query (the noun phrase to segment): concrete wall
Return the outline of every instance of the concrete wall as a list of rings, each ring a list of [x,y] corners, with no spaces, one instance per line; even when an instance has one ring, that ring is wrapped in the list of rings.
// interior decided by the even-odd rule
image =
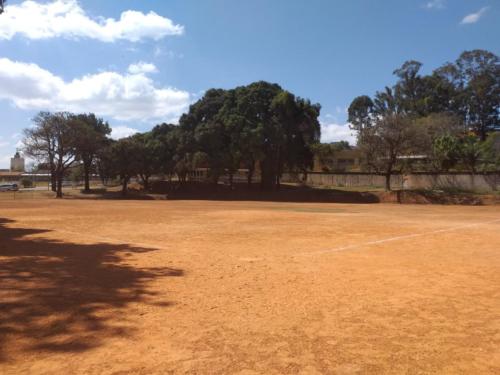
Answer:
[[[498,191],[500,188],[500,173],[494,174],[478,174],[474,175],[470,174],[419,174],[407,175],[407,180],[405,183],[405,188],[414,189],[426,189],[430,188],[439,189],[455,189],[485,192]]]
[[[425,174],[391,175],[391,184],[394,189],[453,189],[483,192],[491,192],[500,189],[500,173],[488,174]],[[307,174],[307,184],[315,186],[319,186],[324,185],[336,187],[385,187],[385,177],[379,175],[363,173],[343,173],[339,174],[319,173],[314,172]],[[303,181],[304,176],[296,174],[283,174],[282,182],[296,182]]]

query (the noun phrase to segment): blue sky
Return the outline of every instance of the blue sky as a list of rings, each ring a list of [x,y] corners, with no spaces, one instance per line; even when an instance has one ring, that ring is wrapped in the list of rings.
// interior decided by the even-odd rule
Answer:
[[[275,82],[299,96],[308,98],[322,105],[323,141],[354,139],[346,123],[346,108],[355,96],[372,93],[395,81],[391,72],[409,58],[424,62],[423,72],[428,72],[445,62],[455,60],[463,50],[481,48],[500,54],[500,0],[343,0],[164,0],[80,0],[20,1],[10,0],[0,20],[0,167],[8,168],[8,160],[18,144],[22,129],[30,126],[33,115],[40,110],[93,111],[109,120],[116,137],[150,129],[153,125],[165,121],[175,122],[181,113],[210,87],[230,88],[259,80]]]

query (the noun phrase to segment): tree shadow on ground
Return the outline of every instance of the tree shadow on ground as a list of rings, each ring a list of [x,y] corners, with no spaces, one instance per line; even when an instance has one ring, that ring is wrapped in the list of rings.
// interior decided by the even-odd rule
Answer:
[[[95,191],[91,194],[75,196],[72,198],[87,199],[117,199],[140,200],[166,199],[171,200],[205,200],[228,201],[249,201],[323,203],[376,203],[380,201],[377,195],[370,192],[349,191],[338,189],[317,188],[287,184],[282,184],[279,190],[273,191],[262,191],[258,183],[249,186],[245,183],[238,183],[231,187],[222,183],[218,184],[200,182],[172,183],[165,181],[154,181],[152,185],[151,193],[146,193],[136,189],[130,190],[125,197],[119,191],[107,190]]]
[[[133,335],[134,329],[128,324],[125,310],[130,304],[139,302],[168,307],[172,304],[149,290],[148,284],[158,278],[183,276],[183,270],[164,267],[158,268],[136,268],[124,263],[124,257],[134,253],[148,252],[155,250],[130,246],[126,244],[77,244],[27,236],[49,232],[45,230],[9,227],[15,222],[0,218],[0,362],[8,360],[4,350],[10,345],[21,345],[22,351],[79,352],[99,346],[107,338]]]
[[[282,184],[278,190],[272,191],[262,191],[258,183],[251,186],[244,184],[236,184],[232,188],[226,185],[218,185],[203,183],[192,183],[183,186],[176,190],[167,193],[169,199],[193,199],[231,201],[259,201],[282,202],[315,203],[379,203],[377,195],[367,192],[349,191],[337,189],[325,188],[317,188],[304,185],[300,185]]]

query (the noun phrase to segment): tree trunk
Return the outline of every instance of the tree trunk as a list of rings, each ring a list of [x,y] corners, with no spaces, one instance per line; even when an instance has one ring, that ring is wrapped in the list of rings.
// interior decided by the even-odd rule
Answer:
[[[49,160],[50,176],[51,190],[56,193],[57,189],[56,170],[55,164],[54,161],[54,157],[49,155]]]
[[[385,174],[385,190],[387,191],[391,191],[391,173],[389,170],[389,172]]]
[[[219,181],[219,174],[220,173],[216,172],[212,175],[212,180],[213,184],[217,186]]]
[[[248,173],[247,180],[248,186],[251,186],[252,185],[252,181],[255,167],[253,166],[249,168]]]
[[[482,120],[479,126],[479,131],[480,141],[483,142],[486,140],[487,136],[487,128],[484,124]]]
[[[129,177],[123,177],[122,180],[122,196],[126,196],[127,194],[128,178]]]
[[[393,166],[395,165],[397,158],[396,160],[396,156],[391,156],[389,160],[389,163],[386,168],[385,181],[385,190],[387,191],[391,191],[391,175],[393,170]]]
[[[149,191],[149,175],[148,177],[147,175],[142,177],[143,181],[144,192],[145,191]]]
[[[276,186],[276,172],[274,166],[274,161],[264,160],[261,163],[261,189],[264,190],[271,191],[275,190]]]
[[[179,185],[184,185],[184,184],[186,181],[186,174],[184,173],[177,173],[178,178],[179,182]]]
[[[55,171],[51,171],[50,175],[51,183],[51,190],[54,192],[58,191],[57,190],[57,180]]]
[[[471,171],[472,175],[475,175],[477,172],[476,167],[476,163],[474,162],[472,162],[470,166],[471,167]]]
[[[229,181],[230,187],[232,190],[233,186],[233,172],[229,172]]]
[[[84,162],[84,192],[89,193],[90,191],[90,163]]]
[[[57,185],[56,198],[62,198],[63,194],[62,192],[63,178],[63,172],[59,171],[58,170],[57,177]]]

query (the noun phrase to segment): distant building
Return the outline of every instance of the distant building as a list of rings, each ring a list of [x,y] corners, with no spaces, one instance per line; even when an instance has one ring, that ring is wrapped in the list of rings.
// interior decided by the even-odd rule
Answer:
[[[314,161],[314,165],[313,172],[329,172],[333,173],[335,172],[339,173],[344,172],[357,172],[361,170],[362,158],[362,154],[360,150],[354,148],[352,149],[348,149],[336,151],[333,154],[328,160],[326,166],[322,161],[316,154],[315,156]]]
[[[23,173],[21,172],[0,171],[0,183],[19,183],[19,182],[23,175]]]
[[[19,152],[17,151],[13,158],[11,158],[10,169],[11,172],[25,172],[25,159],[21,156]]]

